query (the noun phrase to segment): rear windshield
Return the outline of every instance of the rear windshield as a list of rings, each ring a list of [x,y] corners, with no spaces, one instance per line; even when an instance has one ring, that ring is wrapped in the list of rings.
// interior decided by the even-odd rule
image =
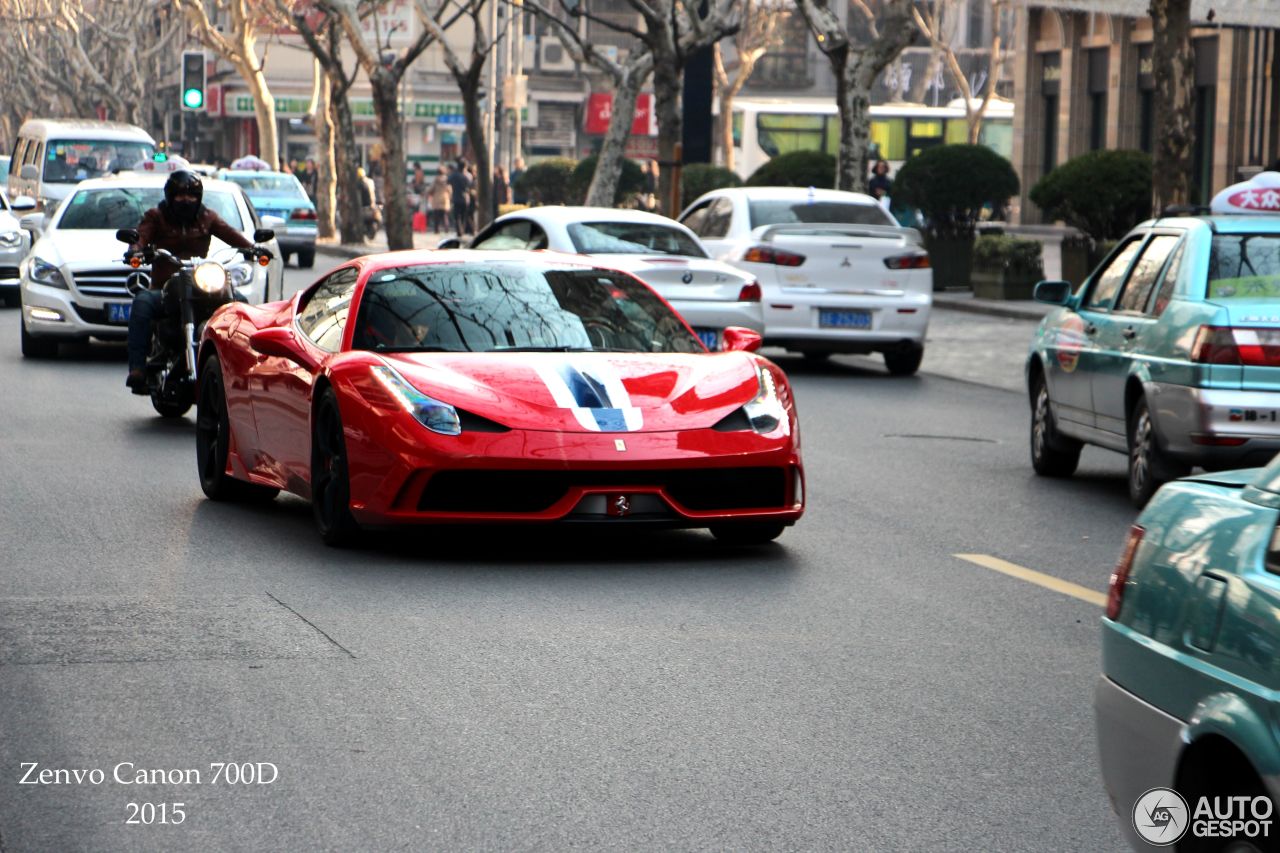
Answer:
[[[682,230],[652,223],[620,222],[571,223],[567,230],[577,252],[585,254],[633,254],[638,253],[689,256],[703,258],[708,257],[700,246]]]
[[[250,192],[283,195],[302,195],[303,191],[296,178],[290,175],[257,174],[249,175],[242,175],[228,174],[224,178],[238,184]]]
[[[851,202],[792,200],[752,200],[748,205],[751,228],[769,225],[800,223],[882,225],[894,225],[898,224],[879,205]]]
[[[124,228],[136,228],[147,210],[158,205],[164,199],[163,188],[125,188],[113,187],[78,191],[65,203],[66,208],[56,227],[60,230],[116,230]],[[206,191],[203,195],[203,202],[236,230],[245,230],[235,199],[228,192]]]
[[[1248,298],[1280,298],[1280,234],[1218,234],[1213,237],[1208,272],[1208,299]]]
[[[89,140],[85,139],[49,140],[47,145],[43,176],[44,182],[63,183],[73,183],[131,168],[141,160],[150,160],[154,152],[154,146],[145,142]]]

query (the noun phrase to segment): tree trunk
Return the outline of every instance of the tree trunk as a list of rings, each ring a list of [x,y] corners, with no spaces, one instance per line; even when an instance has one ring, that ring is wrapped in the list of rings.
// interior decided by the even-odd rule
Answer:
[[[841,59],[832,58],[833,69],[836,73],[837,91],[836,97],[840,120],[840,146],[837,160],[835,188],[843,191],[867,192],[868,157],[870,138],[870,101],[869,94],[875,75],[861,56],[851,60],[847,55]]]
[[[912,81],[907,97],[908,102],[923,103],[928,84],[937,74],[941,66],[942,60],[942,52],[936,45],[931,47],[928,59],[922,73]]]
[[[372,75],[371,84],[374,106],[384,151],[382,196],[383,216],[388,248],[393,251],[413,248],[411,221],[407,207],[407,197],[405,183],[406,165],[403,134],[403,122],[398,103],[398,77],[380,70]]]
[[[268,163],[273,171],[279,169],[278,139],[274,101],[261,68],[251,68],[246,66],[240,70],[254,100],[256,120],[259,138],[259,149],[258,156]]]
[[[675,172],[676,146],[681,142],[683,125],[680,98],[682,88],[683,70],[673,51],[663,56],[655,56],[654,75],[654,106],[658,127],[658,143],[660,167],[658,194],[658,209],[673,218],[679,213],[679,200],[674,204],[675,209],[671,211],[672,185]],[[615,95],[615,110],[617,105],[617,99]]]
[[[356,169],[358,160],[353,119],[345,88],[330,75],[331,95],[331,108],[335,129],[334,147],[337,178],[337,214],[342,244],[356,245],[364,242],[363,219],[360,184]]]
[[[315,126],[318,151],[316,161],[315,187],[318,236],[322,239],[332,239],[336,234],[336,179],[334,157],[334,124],[331,107],[331,82],[318,61],[315,64],[315,72],[318,76],[317,87],[317,97],[313,119]]]
[[[588,206],[612,207],[621,173],[626,143],[634,119],[635,107],[639,91],[647,74],[647,69],[637,71],[629,66],[625,66],[621,80],[615,86],[610,123],[603,141],[592,180],[584,203]]]
[[[756,61],[753,54],[739,54],[739,65],[735,77],[719,92],[719,116],[717,117],[718,131],[724,156],[724,166],[730,170],[735,170],[732,129],[732,106],[735,98],[751,75]]]
[[[1149,11],[1154,28],[1153,67],[1160,71],[1155,76],[1154,116],[1155,122],[1155,146],[1153,160],[1153,211],[1157,216],[1169,205],[1187,204],[1190,199],[1191,155],[1193,140],[1192,104],[1194,73],[1194,60],[1190,35],[1190,0],[1151,0]]]
[[[458,79],[459,88],[462,95],[467,136],[475,155],[477,208],[476,213],[476,226],[478,230],[486,226],[493,218],[493,194],[484,117],[480,109],[478,67],[473,79]]]

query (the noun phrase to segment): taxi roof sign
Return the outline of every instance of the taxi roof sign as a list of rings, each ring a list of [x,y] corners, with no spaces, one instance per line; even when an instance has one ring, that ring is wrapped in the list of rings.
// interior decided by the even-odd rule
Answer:
[[[1280,215],[1280,171],[1260,172],[1250,180],[1232,185],[1215,195],[1210,206],[1211,212],[1215,214],[1265,214]]]
[[[181,157],[174,155],[163,155],[165,159],[155,159],[163,154],[159,152],[151,158],[142,160],[134,164],[130,171],[153,174],[163,174],[188,169],[190,165],[188,161]]]

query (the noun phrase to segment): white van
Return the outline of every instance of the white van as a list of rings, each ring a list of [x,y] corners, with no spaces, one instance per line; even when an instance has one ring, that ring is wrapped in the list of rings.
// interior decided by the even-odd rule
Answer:
[[[139,161],[151,159],[155,149],[155,140],[144,129],[125,123],[82,119],[31,119],[22,123],[11,159],[8,181],[9,197],[26,196],[36,199],[39,210],[49,213],[82,180],[99,177],[123,169],[129,169]]]

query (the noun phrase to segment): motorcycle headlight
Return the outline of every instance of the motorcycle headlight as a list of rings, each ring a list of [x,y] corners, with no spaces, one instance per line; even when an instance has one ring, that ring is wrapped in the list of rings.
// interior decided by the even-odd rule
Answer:
[[[204,292],[212,294],[221,291],[227,284],[227,272],[221,265],[213,262],[205,262],[196,266],[194,273],[194,280],[197,287]]]
[[[757,397],[744,405],[743,409],[754,430],[761,434],[769,433],[777,429],[787,416],[784,406],[778,396],[775,381],[771,371],[762,366],[757,366],[759,389]]]
[[[376,366],[372,368],[374,375],[389,392],[425,427],[434,432],[445,435],[459,435],[461,431],[460,421],[456,409],[452,406],[429,396],[416,389],[395,371],[388,366]]]
[[[0,248],[8,249],[15,248],[21,245],[22,241],[22,234],[18,231],[9,231],[0,233]]]
[[[58,267],[37,257],[31,257],[28,261],[29,265],[27,271],[28,276],[33,282],[43,285],[65,289],[69,289]]]

